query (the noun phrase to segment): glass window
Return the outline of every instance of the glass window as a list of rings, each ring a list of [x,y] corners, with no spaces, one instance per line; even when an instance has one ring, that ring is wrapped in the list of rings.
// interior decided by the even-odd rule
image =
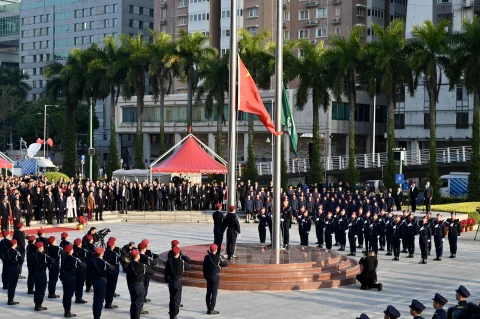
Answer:
[[[114,27],[118,26],[118,20],[119,19],[115,18],[113,20],[113,25]]]
[[[113,4],[113,11],[114,13],[118,12],[118,4]]]
[[[144,9],[143,7],[139,7],[139,14],[142,15],[143,15]]]
[[[316,11],[316,18],[326,18],[327,16],[327,8],[317,8]]]
[[[90,43],[94,43],[95,42],[94,39],[94,35],[90,35]]]
[[[258,8],[256,7],[251,7],[253,8],[249,8],[248,11],[248,17],[258,17]]]
[[[110,9],[109,5],[105,5],[104,8],[104,13],[107,14],[109,13],[109,9]]]
[[[91,7],[93,8],[90,8],[90,16],[94,16],[95,14],[95,8]]]
[[[109,24],[109,20],[107,19],[105,20],[104,21],[104,28],[106,28],[110,26]]]
[[[129,7],[129,13],[134,13],[134,7],[135,6],[131,5]]]
[[[95,23],[96,22],[92,21],[90,23],[90,30],[96,29],[95,28]]]
[[[86,8],[84,9],[83,10],[83,15],[84,17],[88,16],[88,9]]]
[[[122,122],[125,123],[131,123],[136,122],[136,108],[134,107],[126,107],[122,109]]]
[[[298,20],[308,20],[309,18],[309,11],[307,10],[300,10],[298,13]]]

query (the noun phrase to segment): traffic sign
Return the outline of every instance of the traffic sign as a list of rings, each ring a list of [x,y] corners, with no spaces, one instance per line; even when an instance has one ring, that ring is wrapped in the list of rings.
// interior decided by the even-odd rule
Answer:
[[[84,161],[85,159],[85,155],[81,155],[81,160]]]
[[[396,174],[395,176],[395,180],[397,184],[402,184],[404,180],[404,174]]]
[[[145,164],[148,164],[148,159],[145,159]]]
[[[16,156],[16,160],[20,160],[20,156]]]

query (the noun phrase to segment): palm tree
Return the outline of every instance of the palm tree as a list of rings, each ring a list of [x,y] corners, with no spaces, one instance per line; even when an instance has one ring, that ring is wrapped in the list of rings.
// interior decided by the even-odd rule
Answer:
[[[361,60],[366,63],[360,74],[364,75],[369,91],[373,94],[384,93],[387,98],[388,110],[387,133],[387,164],[383,182],[388,187],[395,187],[395,181],[394,176],[396,168],[392,149],[395,144],[394,116],[397,91],[402,90],[411,72],[408,71],[408,57],[405,48],[405,24],[403,20],[395,19],[385,28],[372,22],[372,29],[375,36],[375,40],[365,45],[361,53]]]
[[[463,23],[463,29],[461,32],[454,34],[453,39],[452,66],[450,69],[453,73],[450,79],[452,89],[462,78],[469,93],[473,93],[474,100],[472,130],[472,152],[470,166],[470,172],[468,186],[468,198],[472,201],[480,201],[480,73],[477,71],[480,70],[480,61],[478,57],[480,57],[480,17],[474,16],[473,20],[465,20]]]
[[[193,96],[194,96],[198,81],[199,66],[202,61],[210,57],[215,56],[216,50],[208,45],[209,43],[209,38],[200,32],[187,33],[189,32],[180,29],[180,35],[176,43],[176,51],[170,62],[178,68],[181,80],[187,83],[187,125],[188,129],[192,125],[193,105]]]
[[[166,151],[165,146],[165,131],[164,127],[165,119],[165,95],[170,93],[171,87],[173,83],[174,70],[172,65],[171,60],[175,52],[175,46],[171,36],[171,35],[163,32],[159,33],[152,31],[153,41],[149,46],[150,54],[149,74],[152,79],[152,89],[155,102],[159,101],[160,107],[160,154],[162,154]]]
[[[207,118],[211,118],[215,109],[217,118],[217,131],[215,151],[221,156],[223,152],[222,139],[222,126],[225,120],[224,110],[225,104],[225,94],[229,89],[229,54],[225,54],[221,57],[212,57],[205,60],[200,64],[199,80],[201,81],[201,86],[198,88],[196,96],[197,105],[201,104],[203,99],[204,99],[203,103],[205,107],[205,115]]]
[[[312,133],[313,137],[312,145],[313,147],[310,159],[310,168],[308,176],[310,183],[318,182],[323,180],[323,169],[320,159],[320,150],[321,142],[319,120],[319,111],[320,105],[326,113],[331,100],[329,88],[330,79],[329,66],[325,57],[327,51],[322,40],[317,44],[313,44],[308,40],[301,40],[298,45],[300,56],[296,68],[298,71],[298,77],[300,81],[296,94],[296,108],[303,111],[308,101],[310,93],[312,97],[313,119]]]
[[[439,93],[442,83],[442,78],[443,74],[450,64],[449,59],[447,55],[449,50],[448,45],[448,27],[449,23],[446,19],[436,25],[431,21],[425,21],[422,26],[414,26],[412,30],[413,39],[408,44],[412,53],[410,59],[409,63],[416,77],[425,76],[424,83],[428,91],[429,105],[430,146],[430,151],[429,170],[427,175],[431,183],[435,199],[440,193],[440,181],[436,157],[436,106],[438,102]]]
[[[355,167],[355,120],[356,98],[356,79],[357,71],[360,69],[361,63],[359,56],[362,46],[362,37],[364,34],[364,28],[360,26],[354,26],[348,38],[342,36],[336,35],[330,38],[329,42],[331,46],[327,52],[326,57],[334,73],[333,86],[333,92],[339,101],[342,93],[347,97],[349,104],[349,162],[345,178],[353,187],[359,181],[359,173]]]
[[[121,43],[120,54],[126,58],[126,61],[122,61],[116,64],[126,63],[127,71],[123,88],[123,93],[126,99],[130,99],[136,94],[136,127],[135,144],[134,167],[140,169],[145,168],[143,149],[143,143],[142,124],[144,107],[145,85],[145,74],[147,73],[150,62],[150,54],[148,46],[144,39],[142,33],[134,37],[130,35],[124,34],[121,37]]]

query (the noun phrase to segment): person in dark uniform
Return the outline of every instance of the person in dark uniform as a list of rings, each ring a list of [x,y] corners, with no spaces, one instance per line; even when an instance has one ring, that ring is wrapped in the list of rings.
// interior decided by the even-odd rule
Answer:
[[[115,267],[103,260],[105,249],[100,247],[95,249],[95,258],[88,263],[89,274],[91,277],[93,285],[93,292],[94,292],[92,308],[94,319],[100,319],[105,298],[106,288],[106,280],[107,272],[115,269]]]
[[[447,225],[449,229],[448,238],[450,249],[450,254],[449,258],[456,258],[457,246],[457,242],[458,238],[460,238],[461,229],[460,222],[456,217],[456,213],[452,212],[451,214],[451,218],[447,219],[446,224]]]
[[[390,223],[389,228],[390,226],[392,235],[391,233],[392,250],[394,258],[391,260],[398,261],[399,261],[400,251],[400,247],[402,240],[404,237],[404,228],[401,222],[401,220],[400,216],[396,216],[395,221]]]
[[[435,312],[432,318],[433,319],[447,319],[447,314],[445,310],[443,309],[444,305],[448,302],[448,300],[440,294],[436,293],[433,299],[433,307],[435,310]]]
[[[148,311],[144,311],[143,308],[145,296],[145,288],[144,284],[145,280],[144,275],[152,275],[155,273],[145,265],[139,261],[140,259],[140,254],[138,250],[135,249],[130,252],[131,261],[126,268],[126,274],[127,284],[129,291],[131,299],[130,314],[130,319],[139,319],[141,314],[148,314]]]
[[[389,212],[387,216],[384,220],[384,232],[386,241],[387,251],[386,256],[391,256],[392,254],[392,224],[394,220],[392,212]]]
[[[396,319],[400,317],[401,316],[400,312],[393,306],[391,305],[390,304],[384,312],[384,319]]]
[[[18,303],[14,300],[16,288],[17,286],[19,274],[19,264],[23,263],[23,259],[20,253],[17,249],[17,245],[18,243],[16,239],[12,239],[10,242],[11,248],[4,254],[3,261],[7,272],[8,286],[8,305],[18,305]]]
[[[285,198],[283,203],[283,207],[281,208],[280,217],[280,225],[283,242],[283,248],[288,248],[289,244],[289,233],[292,221],[293,214],[292,213],[292,209],[288,202],[288,198]]]
[[[332,238],[335,233],[335,222],[333,218],[332,217],[332,212],[328,212],[326,217],[324,221],[325,229],[324,234],[325,232],[325,245],[327,250],[333,249],[332,248]]]
[[[219,255],[217,253],[218,246],[216,244],[212,244],[209,248],[203,262],[203,271],[204,277],[207,283],[206,302],[207,310],[207,314],[214,315],[220,313],[215,310],[216,302],[220,280],[220,271],[222,267],[227,267],[228,263]]]
[[[75,304],[84,304],[88,302],[83,299],[83,289],[85,282],[87,274],[87,267],[78,267],[76,271],[75,299]],[[73,256],[86,264],[91,258],[91,253],[82,247],[82,239],[78,238],[74,240],[74,251]]]
[[[71,311],[72,298],[75,292],[76,288],[76,276],[78,267],[85,268],[86,264],[79,259],[73,256],[73,246],[69,244],[69,245],[64,246],[65,257],[62,260],[60,271],[60,279],[63,284],[63,298],[62,302],[64,309],[64,317],[77,317]]]
[[[315,223],[315,228],[317,240],[317,243],[319,248],[323,248],[324,240],[324,230],[325,226],[324,221],[325,215],[324,217],[322,206],[319,206],[319,207],[314,217]]]
[[[59,245],[63,250],[65,246],[70,245],[72,244],[68,241],[68,233],[64,232],[61,235],[61,241]]]
[[[214,230],[213,228],[214,236],[214,242],[217,246],[218,247],[217,254],[219,254],[220,256],[222,244],[226,228],[223,222],[224,220],[224,214],[220,211],[222,207],[222,203],[217,203],[216,206],[217,210],[212,214],[212,216],[214,223]]]
[[[367,210],[363,219],[363,230],[365,246],[365,250],[368,251],[370,248],[370,226],[372,222],[371,215],[370,211]]]
[[[425,306],[422,303],[415,299],[413,299],[410,306],[410,315],[412,315],[414,319],[423,319],[425,318],[421,316],[421,313],[425,310]]]
[[[28,244],[26,248],[26,258],[28,274],[27,275],[27,294],[32,295],[34,294],[34,282],[33,265],[34,261],[32,259],[33,256],[36,251],[35,240],[36,240],[35,236],[32,235],[28,237]]]
[[[226,252],[229,259],[236,258],[235,254],[234,256],[237,237],[241,235],[240,224],[238,218],[235,212],[236,207],[232,205],[229,208],[230,212],[225,216],[224,221],[224,225],[227,229],[226,244]]]
[[[359,264],[363,266],[362,272],[355,277],[361,284],[360,289],[365,290],[375,288],[379,291],[383,290],[382,289],[382,284],[377,282],[377,277],[376,270],[378,265],[378,261],[375,252],[372,250],[359,260]]]
[[[47,285],[47,276],[46,272],[47,268],[54,262],[52,258],[45,254],[44,249],[44,243],[40,240],[36,245],[37,250],[32,257],[33,263],[34,280],[35,290],[34,295],[35,311],[43,311],[48,309],[42,306],[44,300],[45,292]]]
[[[8,238],[10,234],[11,233],[7,230],[3,230],[5,231],[2,231],[2,235],[3,239],[0,242],[0,258],[3,259],[7,252],[10,248],[11,246],[10,241]],[[2,278],[3,288],[4,290],[8,289],[8,282],[6,265],[3,261],[2,266]]]
[[[373,250],[377,255],[378,251],[378,243],[380,238],[381,228],[381,224],[379,219],[378,218],[378,214],[374,213],[372,221],[369,227],[369,237],[370,241],[369,245],[371,250]]]
[[[87,255],[87,259],[86,264],[87,262],[87,269],[85,281],[85,292],[89,293],[93,291],[92,286],[93,286],[91,274],[91,269],[88,265],[91,261],[96,256],[95,251],[94,239],[93,235],[87,235],[83,237],[82,242],[82,247],[87,250],[88,254]]]
[[[36,242],[41,242],[45,245],[43,246],[46,247],[48,246],[48,241],[46,237],[45,239],[45,232],[42,227],[37,232],[38,239],[37,237]]]
[[[150,253],[152,257],[151,257],[146,254],[147,250],[147,245],[146,243],[142,241],[142,242],[138,244],[138,249],[140,253],[140,257],[139,261],[145,265],[148,269],[151,269],[153,265],[154,265],[158,264],[158,260],[158,256],[150,252]],[[145,289],[145,297],[144,302],[150,302],[151,300],[147,298],[150,280],[150,275],[145,275],[145,279],[144,283]],[[154,259],[153,256],[154,255],[157,257],[157,259]],[[177,242],[178,243],[176,246],[180,245],[177,240]],[[187,257],[189,262],[191,260]]]
[[[415,241],[417,233],[417,223],[414,217],[414,213],[410,213],[409,217],[404,221],[405,225],[404,226],[404,231],[405,239],[403,240],[407,241],[407,244],[408,254],[407,258],[414,258],[415,246]]]
[[[357,221],[356,214],[357,213],[354,212],[353,211],[347,226],[348,228],[348,235],[350,250],[349,256],[355,256],[356,254],[356,243],[359,231],[360,230],[360,226]]]
[[[428,226],[431,228],[431,232],[430,230],[431,236],[433,236],[433,224],[435,220],[431,216],[431,212],[429,211],[426,212]],[[430,256],[433,242],[432,244],[432,237],[430,237],[428,243],[428,256]]]
[[[267,230],[269,229],[268,216],[265,212],[265,207],[262,207],[260,211],[260,212],[256,218],[259,220],[258,230],[260,242],[261,244],[265,245],[266,239]]]
[[[430,224],[428,221],[427,216],[423,216],[422,221],[418,224],[418,228],[417,232],[419,236],[419,244],[421,252],[421,260],[418,264],[427,264],[428,252],[428,242],[430,241],[431,235],[431,231]]]
[[[0,205],[1,225],[1,229],[4,230],[9,230],[9,218],[11,209],[8,200],[8,196],[4,196],[4,200],[3,201]]]
[[[311,220],[308,214],[309,214],[304,205],[303,204],[300,208],[300,212],[298,218],[297,218],[299,230],[300,238],[300,245],[304,246],[308,246],[308,241],[309,233],[311,229]]]
[[[48,239],[49,244],[46,250],[46,254],[52,258],[54,262],[50,265],[49,270],[48,293],[48,298],[59,298],[60,296],[55,294],[56,286],[57,282],[59,278],[60,264],[60,260],[61,256],[65,254],[62,248],[56,245],[56,240],[54,236],[50,236]]]
[[[113,304],[113,299],[115,295],[115,292],[118,280],[119,272],[119,264],[121,257],[119,253],[115,251],[115,241],[110,239],[107,243],[107,249],[104,255],[104,259],[108,264],[113,265],[115,269],[107,271],[106,282],[105,305],[105,309],[114,309],[119,307]]]
[[[14,205],[12,209],[12,216],[13,220],[14,230],[17,230],[18,228],[18,223],[20,222],[22,215],[22,210],[20,204],[20,200],[18,199],[16,199]]]
[[[16,229],[13,235],[13,239],[17,240],[17,251],[21,254],[22,260],[18,265],[19,267],[19,278],[17,279],[25,279],[25,278],[22,274],[23,262],[25,261],[26,257],[26,235],[23,229],[24,229],[24,225],[22,222],[18,222],[17,225]]]
[[[437,218],[433,221],[432,226],[432,230],[435,247],[436,257],[433,261],[441,261],[441,260],[443,253],[443,243],[446,233],[445,222],[444,222],[441,214],[437,214]]]
[[[469,291],[462,285],[460,285],[458,289],[456,291],[456,299],[459,303],[455,306],[449,308],[447,312],[447,318],[464,318],[464,317],[468,312],[468,307],[467,298],[471,296],[470,295]]]
[[[173,257],[168,259],[165,266],[164,275],[165,282],[168,283],[170,298],[169,307],[169,311],[170,319],[174,319],[178,315],[181,302],[182,288],[182,277],[185,270],[190,270],[191,267],[183,261],[180,257],[181,250],[177,245],[172,248]]]
[[[418,195],[418,190],[415,184],[416,183],[412,183],[411,188],[410,186],[409,194],[410,202],[412,210],[410,211],[415,212],[416,210],[416,203]]]
[[[430,183],[431,182],[427,181],[424,190],[424,196],[425,210],[426,212],[430,212],[431,210],[431,206],[433,195],[433,189],[430,185]]]

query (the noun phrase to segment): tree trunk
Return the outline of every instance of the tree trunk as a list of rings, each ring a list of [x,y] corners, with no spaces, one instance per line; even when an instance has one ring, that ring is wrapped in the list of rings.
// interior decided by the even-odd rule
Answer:
[[[319,183],[323,178],[323,169],[320,158],[321,140],[320,136],[319,115],[319,106],[318,96],[315,90],[312,90],[312,102],[313,114],[312,119],[313,123],[312,128],[312,137],[313,135],[312,144],[312,152],[309,156],[309,162],[310,168],[308,174],[308,179],[307,183],[311,185],[315,183]]]
[[[429,171],[427,175],[431,183],[433,192],[433,197],[437,200],[439,199],[440,191],[440,183],[437,163],[436,152],[436,107],[437,103],[436,98],[437,83],[436,78],[436,72],[432,79],[432,83],[430,83],[428,92],[430,100],[429,103],[430,132],[430,142]]]
[[[359,174],[355,167],[355,120],[356,98],[356,89],[355,72],[351,72],[347,85],[347,92],[349,104],[349,158],[347,171],[345,175],[345,178],[352,188],[357,182],[358,184]]]
[[[134,164],[135,168],[140,169],[144,169],[145,167],[144,161],[143,144],[142,121],[144,106],[145,82],[145,76],[143,72],[139,72],[137,76],[137,105],[136,107],[137,111],[136,128],[135,143],[135,147]]]
[[[108,159],[106,168],[106,172],[107,178],[111,178],[114,170],[120,169],[121,165],[120,163],[120,159],[117,148],[115,122],[116,117],[115,114],[115,108],[117,100],[118,93],[116,94],[115,90],[115,86],[112,84],[110,87],[110,98],[111,114],[110,119],[111,123],[110,128],[110,139]]]
[[[193,105],[192,107],[193,91],[193,67],[189,72],[187,76],[187,130],[189,130],[192,125]]]
[[[480,201],[480,103],[479,98],[480,90],[480,86],[476,86],[474,90],[474,104],[473,111],[472,134],[472,149],[471,160],[469,170],[470,174],[468,180],[468,197],[469,201]]]
[[[393,148],[395,144],[395,123],[394,118],[395,106],[396,86],[393,82],[392,85],[391,92],[387,96],[388,101],[387,136],[387,160],[386,171],[384,175],[384,183],[387,188],[392,188],[392,190],[396,189],[395,184],[395,180],[394,176],[396,172],[396,167],[395,162],[393,158]]]
[[[163,77],[164,76],[160,76],[159,82],[160,88],[160,98],[159,102],[160,106],[160,155],[161,155],[166,151],[165,140],[165,127],[164,129],[165,121],[165,81]]]
[[[216,150],[215,150],[218,155],[222,157],[223,155],[223,149],[222,144],[223,136],[222,132],[224,108],[224,98],[220,95],[218,100],[217,103],[217,127],[216,146]]]

